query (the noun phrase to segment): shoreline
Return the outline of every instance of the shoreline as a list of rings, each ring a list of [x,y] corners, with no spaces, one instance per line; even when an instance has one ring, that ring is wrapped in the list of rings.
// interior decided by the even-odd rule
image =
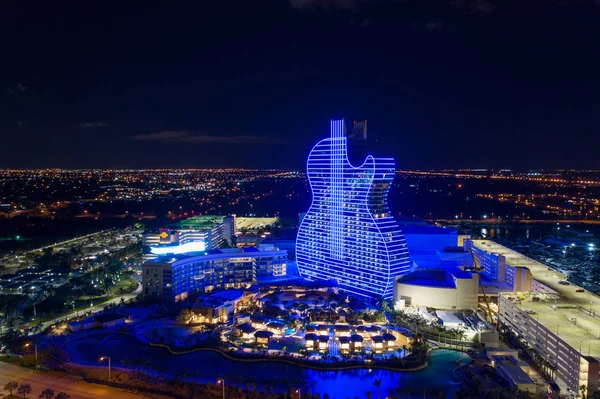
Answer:
[[[352,365],[325,367],[309,364],[309,361],[304,362],[296,361],[289,359],[282,359],[265,357],[261,358],[246,358],[231,356],[229,353],[217,348],[196,348],[181,352],[173,351],[168,345],[148,342],[148,345],[155,347],[161,347],[167,349],[173,356],[189,354],[200,351],[208,351],[215,352],[227,359],[233,361],[252,363],[269,362],[275,362],[284,363],[304,368],[320,371],[339,371],[359,369],[380,369],[395,372],[410,372],[424,370],[429,364],[428,360],[421,365],[413,368],[397,368],[379,364],[363,365]]]
[[[362,364],[344,365],[337,366],[334,362],[329,366],[324,366],[316,364],[311,364],[310,361],[298,361],[291,359],[269,358],[270,357],[246,358],[233,356],[229,353],[219,348],[194,348],[183,351],[175,351],[168,345],[164,344],[148,342],[135,335],[120,331],[114,333],[125,335],[136,339],[142,343],[147,344],[148,346],[166,349],[171,355],[176,356],[191,354],[197,352],[207,351],[216,353],[228,360],[237,362],[248,363],[261,363],[265,362],[289,364],[297,367],[319,371],[339,371],[363,369],[377,369],[395,372],[416,372],[426,369],[429,365],[429,359],[419,366],[410,368],[405,368],[389,366],[382,364],[372,364],[366,365]],[[94,335],[103,334],[104,332],[100,331],[94,334],[86,335],[64,342],[62,346],[63,351],[68,354],[69,358],[67,362],[76,365],[87,367],[96,367],[94,366],[71,361],[71,354],[64,349],[66,345],[84,338],[88,338]],[[431,351],[445,348],[428,349],[427,356]]]

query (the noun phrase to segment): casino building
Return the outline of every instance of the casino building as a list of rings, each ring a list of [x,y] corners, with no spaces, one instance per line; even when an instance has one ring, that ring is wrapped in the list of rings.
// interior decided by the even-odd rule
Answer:
[[[393,158],[375,158],[368,155],[361,166],[354,166],[349,162],[347,151],[348,141],[343,120],[332,120],[331,125],[331,137],[318,142],[310,153],[307,163],[307,173],[313,195],[313,201],[300,225],[296,242],[296,258],[300,276],[310,280],[335,280],[340,289],[362,296],[392,298],[394,289],[394,277],[410,271],[408,250],[404,237],[387,204],[387,195],[395,174],[395,166]]]

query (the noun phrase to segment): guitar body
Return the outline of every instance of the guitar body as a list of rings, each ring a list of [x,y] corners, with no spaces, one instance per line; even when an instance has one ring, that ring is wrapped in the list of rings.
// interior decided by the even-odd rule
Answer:
[[[296,257],[300,275],[310,280],[335,280],[339,288],[351,293],[363,296],[389,299],[393,297],[394,277],[411,271],[406,243],[397,223],[391,215],[387,205],[387,195],[395,174],[394,159],[367,157],[361,166],[355,167],[349,163],[347,153],[347,139],[344,135],[343,121],[331,121],[331,138],[321,140],[312,150],[307,161],[307,175],[312,191],[312,203],[299,228],[296,247]]]

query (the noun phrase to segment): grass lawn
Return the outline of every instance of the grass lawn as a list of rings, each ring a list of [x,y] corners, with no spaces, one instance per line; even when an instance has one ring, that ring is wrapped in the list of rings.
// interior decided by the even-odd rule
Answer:
[[[123,288],[127,291],[132,283],[137,283],[136,281],[129,278],[125,275],[122,275],[120,281],[117,281],[115,285],[111,287],[111,292],[112,290],[113,295],[117,295],[119,292],[119,288]]]

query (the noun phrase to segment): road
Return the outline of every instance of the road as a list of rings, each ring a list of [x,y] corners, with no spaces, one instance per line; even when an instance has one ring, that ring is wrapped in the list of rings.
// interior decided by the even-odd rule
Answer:
[[[82,236],[77,237],[63,241],[41,247],[31,250],[24,252],[27,253],[33,253],[42,251],[47,248],[52,248],[58,246],[64,245],[69,243],[73,243],[79,241],[98,235],[108,232],[112,230],[115,230],[115,228],[110,228],[93,233]]]
[[[588,220],[566,219],[549,219],[547,220],[533,219],[505,220],[491,219],[486,219],[425,219],[428,221],[433,223],[438,222],[442,222],[450,224],[464,223],[481,224],[498,224],[502,225],[523,224],[534,224],[538,223],[545,224],[554,224],[558,223],[563,224],[591,224],[596,225],[600,224],[600,220]]]
[[[80,380],[67,378],[59,378],[42,374],[36,374],[32,370],[24,368],[4,362],[0,362],[0,385],[4,386],[8,381],[15,381],[20,384],[27,383],[31,385],[32,389],[31,397],[37,397],[41,391],[47,388],[53,389],[55,393],[62,392],[68,393],[72,399],[90,399],[103,398],[120,399],[141,398],[144,396],[122,391],[122,390],[101,385],[87,383]]]

